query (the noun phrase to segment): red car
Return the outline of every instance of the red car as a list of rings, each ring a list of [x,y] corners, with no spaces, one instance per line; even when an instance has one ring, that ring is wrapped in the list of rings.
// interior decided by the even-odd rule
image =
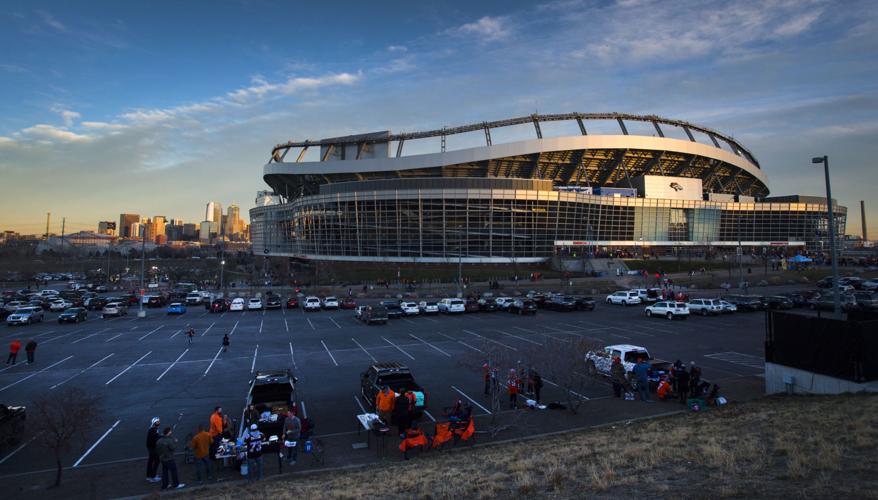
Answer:
[[[344,298],[340,303],[340,308],[343,309],[355,309],[357,306],[356,302],[351,298]]]
[[[476,312],[480,312],[479,302],[473,299],[467,299],[465,303],[464,308],[466,313]]]
[[[219,313],[226,312],[229,308],[229,302],[224,299],[216,299],[210,303],[209,312],[214,313]]]
[[[298,299],[295,297],[291,297],[287,300],[286,304],[286,308],[291,309],[300,307],[299,306]]]

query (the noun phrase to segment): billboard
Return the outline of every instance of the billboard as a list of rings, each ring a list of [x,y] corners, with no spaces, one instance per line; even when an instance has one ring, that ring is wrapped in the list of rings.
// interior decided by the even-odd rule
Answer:
[[[703,200],[702,180],[698,178],[664,176],[644,175],[632,179],[632,183],[644,197],[650,198],[674,199],[679,200]]]

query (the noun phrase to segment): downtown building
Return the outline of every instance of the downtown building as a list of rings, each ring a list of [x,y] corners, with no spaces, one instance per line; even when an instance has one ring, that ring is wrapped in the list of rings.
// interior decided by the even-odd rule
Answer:
[[[826,198],[792,195],[771,198],[768,177],[759,162],[746,147],[728,135],[695,124],[653,116],[573,113],[556,115],[538,115],[404,134],[381,132],[336,138],[290,142],[276,146],[262,176],[271,191],[258,194],[257,206],[249,211],[254,254],[340,261],[468,263],[542,263],[561,253],[598,251],[695,248],[717,252],[734,252],[737,246],[759,253],[817,252],[830,247]],[[847,209],[832,203],[837,235],[844,235]]]

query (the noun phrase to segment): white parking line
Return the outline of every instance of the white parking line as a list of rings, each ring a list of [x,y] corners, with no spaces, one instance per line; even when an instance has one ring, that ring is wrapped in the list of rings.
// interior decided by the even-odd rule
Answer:
[[[99,360],[70,377],[50,387],[50,391],[54,389],[61,385],[62,385],[80,375],[91,368],[99,364],[114,355],[114,353],[112,353]]]
[[[256,346],[254,352],[250,373],[252,374],[253,373],[255,369],[255,365],[257,358],[258,354],[258,350],[259,344],[256,344]]]
[[[123,333],[120,333],[106,340],[105,342],[109,342],[123,335]]]
[[[18,452],[36,439],[37,438],[33,437],[27,441],[1,459],[0,460],[0,465],[1,465]]]
[[[49,331],[36,336],[33,338],[40,338],[54,333],[56,331]],[[75,333],[79,331],[78,329],[77,331],[71,332],[69,333]]]
[[[477,337],[490,342],[497,344],[514,351],[518,350],[517,348],[510,346],[489,338],[483,336],[471,331],[467,330],[462,330],[463,332]]]
[[[295,359],[293,347],[291,341],[289,344],[290,354],[293,365],[296,370],[298,370]]]
[[[334,318],[330,317],[329,319],[340,329],[342,328],[341,325],[336,322]]]
[[[169,370],[190,350],[188,348],[183,351],[183,352],[173,363],[166,368],[164,372],[156,378],[156,381],[160,381]]]
[[[543,346],[543,344],[535,341],[506,332],[501,330],[493,330],[508,336],[514,338],[536,345]]]
[[[164,325],[160,325],[160,326],[156,328],[144,335],[138,338],[138,341],[142,341],[145,338],[149,336],[162,328],[163,328]]]
[[[42,344],[44,344],[69,336],[75,332],[69,332],[69,333],[54,337],[51,338],[42,342]]]
[[[79,467],[79,465],[93,450],[96,447],[117,427],[121,420],[117,420],[88,450],[74,463],[73,468]]]
[[[260,323],[258,331],[261,335],[262,332],[264,320],[261,320]]]
[[[212,322],[210,326],[207,328],[205,330],[201,335],[201,336],[205,336],[208,332],[215,324],[217,322]]]
[[[584,400],[588,400],[592,399],[588,397],[571,390],[570,393],[571,393],[584,399]],[[561,388],[559,385],[545,378],[541,379],[551,385],[555,387]]]
[[[175,337],[180,333],[182,332],[182,329],[178,329],[170,338],[169,336],[169,340],[174,338]]]
[[[322,339],[321,341],[320,341],[324,348],[336,367],[339,366],[337,362],[332,354]]]
[[[234,326],[229,334],[231,337],[234,334],[239,322],[240,321],[236,321]]]
[[[98,332],[94,333],[93,333],[86,336],[73,341],[71,344],[74,344],[82,341],[92,337],[98,335]]]
[[[427,415],[430,420],[435,423],[436,421],[436,419],[426,410],[424,410],[424,414]]]
[[[286,332],[289,332],[289,327],[288,323],[286,319],[284,319],[284,321]]]
[[[138,327],[139,326],[134,326],[128,331],[133,331],[137,329]]]
[[[455,386],[452,385],[451,388],[463,396],[471,402],[480,408],[488,414],[492,414],[493,413],[479,403],[471,398],[466,394]]]
[[[359,346],[361,350],[369,356],[373,361],[373,362],[377,363],[377,359],[368,352],[356,339],[352,338],[350,339],[358,346]]]
[[[152,351],[150,351],[144,355],[136,361],[127,367],[121,372],[106,382],[105,385],[108,385],[114,381],[132,368],[138,363],[144,359],[149,355],[150,355]]]
[[[316,329],[310,319],[311,318],[306,318],[308,322],[312,329],[312,330],[316,331]]]
[[[417,323],[406,318],[401,318],[402,320],[411,324],[417,325]]]
[[[360,408],[363,413],[368,413],[363,405],[360,401],[358,396],[356,395],[354,395],[354,399]]]
[[[458,342],[463,345],[467,347],[480,353],[484,354],[484,351],[481,350],[464,342],[459,340]]]
[[[427,345],[437,351],[447,356],[448,357],[452,357],[450,354],[430,343],[412,334],[409,336]]]
[[[305,401],[300,401],[300,405],[302,410],[302,416],[307,419],[307,411],[305,403]]]
[[[262,314],[263,318],[265,314],[267,309],[263,309]]]
[[[395,344],[384,337],[380,337],[387,342],[389,344],[394,347],[412,360],[416,359],[411,355]]]
[[[223,348],[224,347],[220,347],[209,365],[205,371],[203,375],[205,375],[205,377],[217,359]]]
[[[15,382],[1,388],[0,387],[0,392],[5,390],[29,379],[62,363],[72,358],[73,354],[57,362],[27,376]]]
[[[614,337],[627,339],[629,340],[632,338],[627,336],[616,334],[610,334],[610,336]]]

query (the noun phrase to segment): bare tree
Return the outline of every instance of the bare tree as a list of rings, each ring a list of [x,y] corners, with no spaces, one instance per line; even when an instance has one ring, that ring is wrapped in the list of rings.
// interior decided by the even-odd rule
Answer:
[[[50,450],[55,458],[56,466],[56,477],[53,487],[61,486],[62,457],[75,446],[82,447],[85,443],[87,431],[96,427],[100,416],[100,397],[91,395],[76,387],[71,386],[58,392],[38,398],[33,404],[33,417],[36,441]]]
[[[545,382],[555,385],[564,391],[568,408],[572,413],[576,414],[582,403],[589,399],[584,394],[586,390],[594,386],[597,381],[596,376],[589,375],[586,369],[585,356],[588,352],[597,348],[596,344],[583,338],[565,339],[547,335],[545,344],[528,349],[527,356],[530,370],[536,370]]]

